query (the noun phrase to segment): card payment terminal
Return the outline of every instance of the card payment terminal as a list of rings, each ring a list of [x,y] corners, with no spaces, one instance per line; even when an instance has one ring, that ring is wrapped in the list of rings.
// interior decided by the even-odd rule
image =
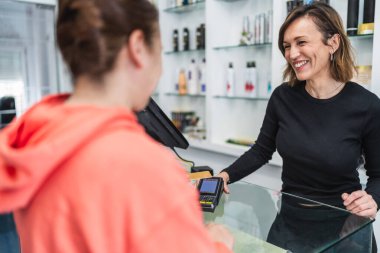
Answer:
[[[200,179],[198,186],[198,189],[200,193],[200,203],[203,211],[210,212],[214,212],[215,209],[219,202],[219,200],[222,194],[223,188],[223,179],[219,177],[212,177],[210,178],[206,178]]]

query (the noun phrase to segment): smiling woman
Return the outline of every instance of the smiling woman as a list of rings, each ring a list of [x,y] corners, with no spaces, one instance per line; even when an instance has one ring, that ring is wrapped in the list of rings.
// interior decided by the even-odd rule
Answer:
[[[326,4],[317,2],[294,9],[287,17],[279,32],[278,47],[287,61],[287,66],[283,74],[285,82],[275,89],[269,101],[261,130],[255,145],[219,174],[225,180],[225,191],[229,192],[227,183],[232,183],[254,172],[271,159],[272,154],[277,149],[283,160],[282,178],[283,182],[282,191],[345,209],[357,215],[375,218],[380,200],[380,144],[380,102],[379,98],[358,84],[350,81],[354,72],[354,61],[350,43],[345,33],[340,16],[333,8]],[[369,177],[366,188],[362,190],[357,170],[362,154],[365,158],[365,168]],[[285,232],[277,236],[293,240]],[[294,208],[298,208],[300,203],[293,203]],[[373,253],[377,251],[375,244]]]
[[[282,26],[279,32],[279,37],[278,46],[288,63],[286,70],[284,72],[284,79],[287,79],[289,85],[294,85],[300,81],[314,78],[299,78],[297,75],[298,68],[308,63],[316,65],[318,64],[320,68],[324,68],[329,71],[323,76],[331,76],[331,78],[340,83],[344,83],[352,79],[354,71],[354,62],[352,48],[343,26],[342,21],[338,13],[328,5],[322,5],[315,9],[312,5],[306,5],[291,12]],[[314,60],[320,61],[315,63],[308,59],[301,59],[309,54],[315,55]],[[304,51],[306,55],[294,55]],[[300,65],[295,68],[296,62]],[[320,74],[317,70],[315,74]]]

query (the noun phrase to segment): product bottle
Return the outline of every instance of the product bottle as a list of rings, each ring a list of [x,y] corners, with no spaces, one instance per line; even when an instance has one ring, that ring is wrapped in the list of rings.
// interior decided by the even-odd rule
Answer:
[[[355,35],[357,34],[358,26],[358,22],[359,4],[359,0],[348,0],[347,19],[347,35]]]
[[[251,67],[249,68],[250,78],[249,78],[251,83],[250,94],[251,97],[257,97],[258,95],[258,81],[256,65],[255,61],[252,61],[250,65]]]
[[[241,34],[240,45],[247,45],[251,44],[252,35],[251,33],[249,21],[249,17],[247,16],[246,15],[243,19],[243,26]]]
[[[264,96],[269,97],[270,97],[270,96],[272,92],[271,74],[270,70],[268,70],[267,73],[267,82],[266,91],[266,95]]]
[[[373,34],[374,32],[374,24],[375,0],[364,0],[364,5],[363,20],[363,24],[360,25],[358,33],[361,34]]]
[[[229,66],[227,72],[227,78],[226,91],[226,95],[231,97],[235,95],[235,72],[233,67],[233,63],[231,62],[230,61]]]
[[[374,22],[375,6],[375,0],[364,0],[364,8],[363,19],[363,23],[372,23]]]
[[[296,0],[287,0],[286,4],[287,6],[287,13],[289,14],[293,9],[294,8],[296,7]]]
[[[202,49],[202,39],[201,26],[200,26],[196,28],[196,49]]]
[[[204,57],[201,64],[200,63],[198,78],[199,76],[199,82],[200,88],[199,86],[200,94],[206,95],[206,60]]]
[[[260,20],[259,15],[255,15],[254,22],[254,44],[259,44],[260,42]]]
[[[204,49],[205,49],[206,45],[206,28],[204,23],[203,22],[200,26],[201,36],[201,48]]]
[[[190,66],[189,64],[188,75],[188,84],[187,91],[188,89],[188,94],[195,95],[199,93],[198,90],[198,72],[196,64],[194,59],[192,59],[191,62]]]
[[[296,6],[299,7],[299,6],[303,6],[304,2],[304,0],[296,0]]]
[[[267,43],[271,43],[272,41],[272,36],[273,30],[272,26],[274,25],[272,25],[273,19],[272,21],[273,17],[273,13],[272,10],[270,10],[267,12],[266,23],[266,41]]]
[[[266,14],[262,13],[260,14],[259,15],[259,44],[262,44],[266,41],[264,40],[265,34],[265,15]]]
[[[179,51],[179,46],[178,35],[178,31],[176,28],[173,32],[173,51],[175,52]]]
[[[249,62],[247,62],[246,65],[245,74],[245,78],[244,93],[247,95],[249,95],[251,91],[251,88],[252,84],[250,78],[251,77],[250,74],[251,63]]]
[[[186,51],[190,49],[189,42],[189,32],[188,28],[184,28],[183,31],[183,50]]]
[[[185,71],[184,69],[181,69],[179,74],[178,85],[179,86],[178,89],[180,95],[185,95],[187,92],[187,83]]]

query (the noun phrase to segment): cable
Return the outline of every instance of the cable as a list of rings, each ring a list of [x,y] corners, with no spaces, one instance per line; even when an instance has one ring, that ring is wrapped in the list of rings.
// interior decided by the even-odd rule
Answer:
[[[174,148],[171,148],[175,154],[176,154],[179,159],[183,161],[191,164],[191,168],[193,168],[195,165],[196,164],[192,161],[187,160],[183,158],[178,154]]]

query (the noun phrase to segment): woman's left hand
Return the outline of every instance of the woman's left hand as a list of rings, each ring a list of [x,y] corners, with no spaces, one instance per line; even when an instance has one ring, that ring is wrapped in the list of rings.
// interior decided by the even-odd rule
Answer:
[[[347,210],[357,215],[371,218],[375,218],[377,211],[377,205],[372,196],[365,191],[361,190],[357,190],[359,191],[352,192],[351,194],[345,193],[342,194],[343,203],[346,207]]]

